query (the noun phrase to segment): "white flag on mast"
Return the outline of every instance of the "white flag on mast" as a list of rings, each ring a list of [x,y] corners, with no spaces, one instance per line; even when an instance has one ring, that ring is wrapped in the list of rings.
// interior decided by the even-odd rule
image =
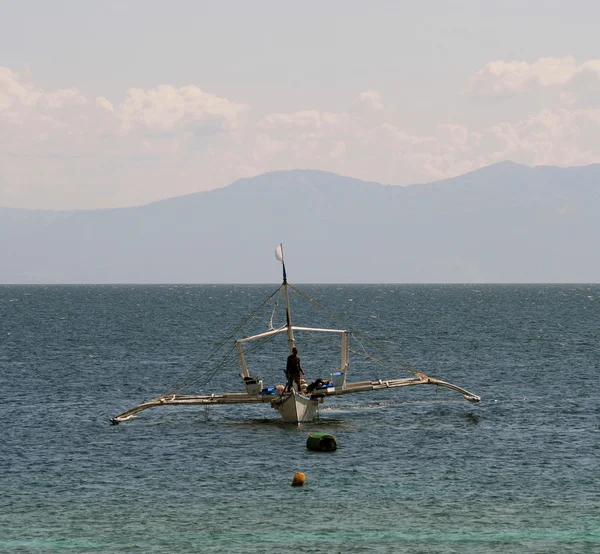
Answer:
[[[276,259],[283,263],[283,251],[282,244],[278,244],[275,250],[275,255]]]

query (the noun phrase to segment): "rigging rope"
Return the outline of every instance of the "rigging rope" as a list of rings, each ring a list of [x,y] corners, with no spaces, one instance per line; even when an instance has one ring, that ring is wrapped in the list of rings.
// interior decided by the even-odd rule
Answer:
[[[254,317],[256,313],[276,295],[281,291],[282,286],[279,286],[276,290],[263,301],[259,306],[243,319],[233,331],[224,339],[216,343],[215,346],[203,361],[197,364],[185,375],[180,380],[174,384],[172,389],[168,392],[160,396],[166,396],[174,394],[186,387],[199,382],[205,375],[196,376],[196,378],[192,378],[199,371],[203,369],[222,349],[227,344],[231,341],[241,328],[242,328]],[[236,347],[234,342],[227,351],[222,359],[213,369],[208,372],[207,379],[202,380],[202,385],[215,374],[217,369],[223,366],[227,358]]]
[[[275,301],[272,313],[271,314],[270,320],[269,323],[269,330],[274,330],[273,321],[274,315],[276,310],[278,306],[278,298],[276,298]],[[280,292],[282,288],[283,287],[280,287],[277,292]]]
[[[321,305],[316,301],[303,293],[290,284],[288,282],[288,285],[292,290],[324,312],[334,319],[341,323],[343,327],[351,331],[351,336],[353,336],[361,346],[364,349],[357,336],[361,332],[346,323],[340,318]],[[406,362],[366,335],[362,335],[372,346],[381,351],[398,364],[402,370],[417,376],[423,375]],[[384,361],[374,359],[372,360],[383,365]]]

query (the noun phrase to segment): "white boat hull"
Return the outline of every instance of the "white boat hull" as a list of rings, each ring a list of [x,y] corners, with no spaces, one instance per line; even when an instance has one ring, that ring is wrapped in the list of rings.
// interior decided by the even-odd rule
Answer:
[[[293,423],[298,424],[311,422],[316,418],[319,401],[318,399],[313,399],[294,392],[288,396],[282,397],[272,402],[272,407],[278,411],[285,423]]]

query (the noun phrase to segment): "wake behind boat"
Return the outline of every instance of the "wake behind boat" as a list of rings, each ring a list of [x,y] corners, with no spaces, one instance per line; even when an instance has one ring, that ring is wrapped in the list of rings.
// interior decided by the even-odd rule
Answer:
[[[283,284],[262,304],[264,305],[283,292],[285,303],[285,324],[277,328],[272,325],[275,308],[271,314],[269,330],[235,340],[233,344],[238,360],[239,372],[245,391],[219,394],[197,395],[180,394],[182,389],[190,385],[189,379],[185,379],[170,392],[143,403],[112,418],[111,423],[116,424],[130,419],[140,412],[157,406],[186,406],[228,404],[270,404],[281,416],[284,422],[297,424],[313,421],[317,414],[318,408],[326,398],[354,393],[420,385],[433,385],[454,390],[462,394],[470,402],[480,402],[479,397],[456,385],[429,377],[421,372],[404,368],[412,376],[403,378],[367,380],[352,382],[347,379],[350,362],[350,338],[356,338],[355,332],[345,329],[293,326],[290,302],[290,289],[307,298],[312,304],[324,309],[288,283],[283,255],[283,245],[276,247],[276,256],[283,266]],[[295,384],[285,387],[281,384],[264,387],[263,378],[251,373],[245,355],[258,345],[282,335],[287,336],[287,348],[290,355],[295,347],[298,334],[330,338],[334,337],[341,354],[338,367],[326,372],[328,377],[317,379],[309,384],[298,376]],[[228,355],[206,374],[209,378],[224,365]],[[381,348],[373,341],[368,341],[374,346]],[[215,357],[214,353],[208,356],[209,360]],[[288,384],[294,380],[290,378]]]

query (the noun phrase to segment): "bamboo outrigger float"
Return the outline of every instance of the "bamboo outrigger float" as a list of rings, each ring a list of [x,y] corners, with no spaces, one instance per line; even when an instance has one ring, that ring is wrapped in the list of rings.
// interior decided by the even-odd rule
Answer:
[[[279,412],[284,422],[298,424],[311,421],[315,418],[319,405],[328,397],[350,394],[354,393],[420,385],[433,385],[454,390],[463,395],[465,399],[471,402],[480,402],[480,397],[456,385],[430,377],[418,371],[411,371],[412,377],[382,380],[382,379],[353,382],[347,382],[347,374],[349,366],[349,334],[348,330],[304,327],[292,325],[289,292],[283,256],[283,248],[280,244],[276,250],[276,255],[283,267],[283,283],[279,290],[283,289],[286,307],[286,324],[282,327],[237,340],[235,345],[241,370],[240,374],[245,388],[245,392],[203,395],[188,395],[169,393],[140,404],[112,418],[111,423],[116,424],[130,419],[140,412],[152,408],[162,406],[206,406],[222,404],[269,404]],[[243,348],[244,344],[286,333],[289,353],[295,345],[295,332],[324,333],[338,335],[341,340],[341,354],[340,367],[331,373],[331,378],[312,388],[303,383],[298,391],[296,387],[287,393],[273,387],[263,388],[263,381],[249,372],[246,362]]]

